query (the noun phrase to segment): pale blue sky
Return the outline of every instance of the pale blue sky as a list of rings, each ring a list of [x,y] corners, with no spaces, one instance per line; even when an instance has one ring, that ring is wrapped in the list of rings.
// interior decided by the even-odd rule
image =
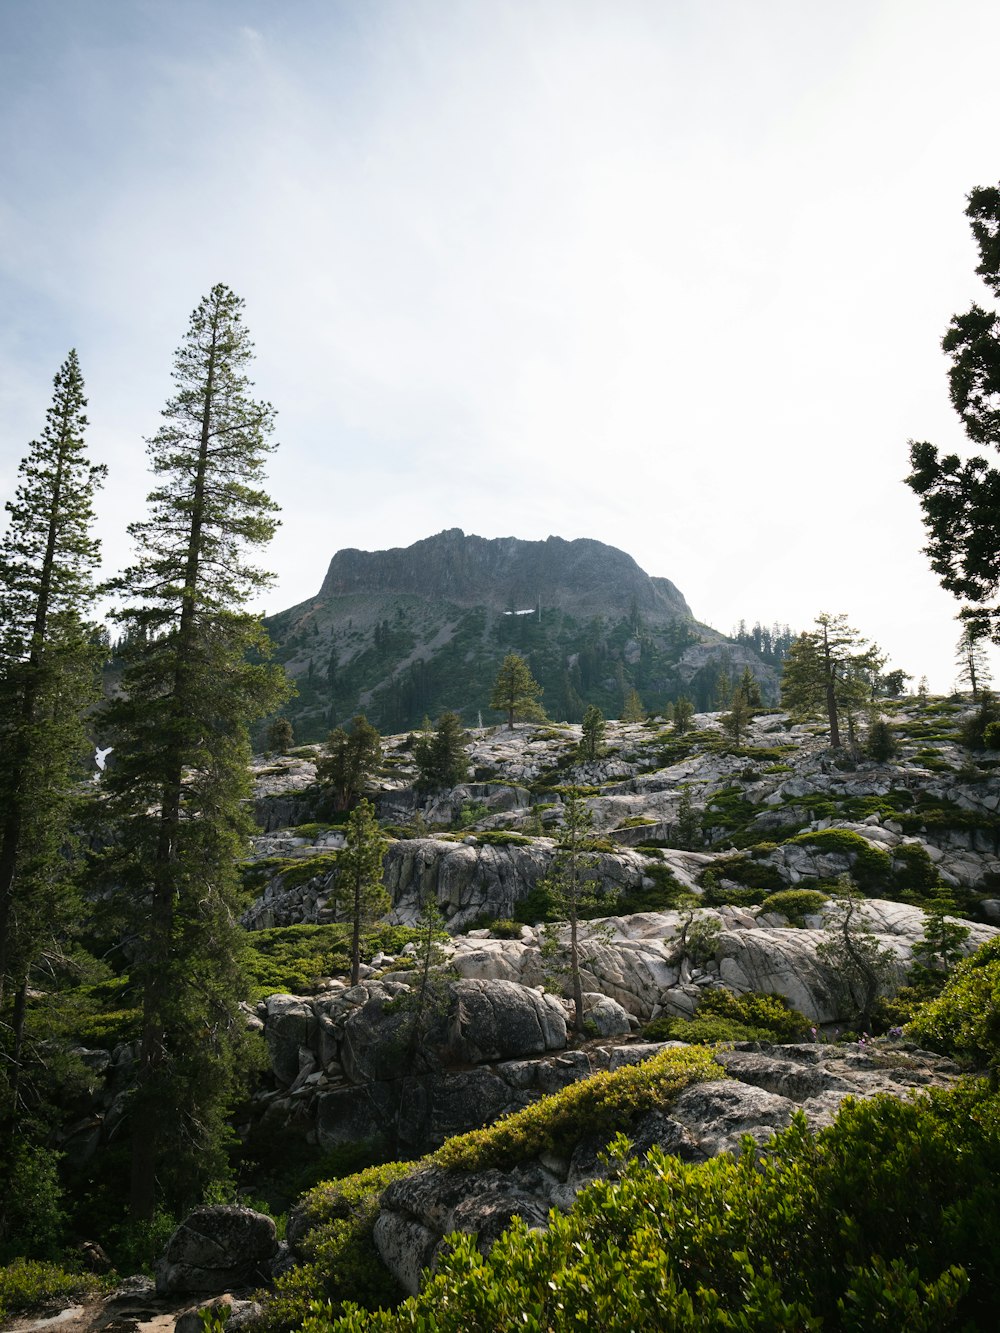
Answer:
[[[10,493],[18,460],[41,424],[56,366],[76,345],[90,393],[91,451],[112,469],[100,514],[110,566],[128,558],[124,529],[149,487],[143,449],[168,391],[171,355],[201,294],[221,280],[246,297],[259,389],[280,411],[271,485],[285,522],[267,558],[279,577],[266,608],[273,611],[314,594],[336,548],[402,545],[452,525],[486,536],[590,536],[621,547],[681,588],[698,617],[727,632],[740,616],[808,625],[819,610],[842,611],[890,651],[895,664],[951,687],[955,607],[926,569],[917,504],[903,484],[909,436],[960,448],[939,342],[951,314],[982,295],[963,209],[968,189],[1000,180],[1000,5],[983,2],[821,0],[603,0],[285,0],[0,0],[0,498]]]

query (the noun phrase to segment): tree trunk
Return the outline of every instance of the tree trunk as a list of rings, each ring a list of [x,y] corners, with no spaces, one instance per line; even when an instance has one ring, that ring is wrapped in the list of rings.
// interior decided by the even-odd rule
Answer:
[[[143,990],[143,1032],[136,1093],[136,1114],[133,1120],[130,1209],[135,1220],[150,1221],[154,1215],[156,1199],[156,1170],[160,1138],[156,1083],[166,1059],[166,1003],[170,990],[169,967],[173,942],[176,846],[180,822],[184,759],[182,738],[176,733],[166,778],[161,789],[159,833],[154,858],[152,897]],[[171,696],[168,709],[176,722],[182,723],[188,712],[191,673],[197,638],[196,599],[200,578],[201,550],[214,388],[216,349],[214,332],[206,373],[197,468],[194,484]]]

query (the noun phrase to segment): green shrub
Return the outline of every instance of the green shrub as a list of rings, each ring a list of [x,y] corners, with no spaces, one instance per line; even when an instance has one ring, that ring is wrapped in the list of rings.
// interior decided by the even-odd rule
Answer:
[[[497,919],[491,923],[489,928],[493,936],[502,939],[519,939],[524,924],[508,919]]]
[[[274,993],[310,994],[320,978],[343,973],[349,970],[349,925],[342,923],[321,925],[301,925],[269,928],[248,933],[247,970],[252,982],[251,998],[258,999]],[[411,941],[421,937],[415,928],[380,923],[364,933],[362,949],[369,956],[379,951],[396,955]]]
[[[939,996],[921,1007],[906,1029],[907,1035],[929,1049],[950,1054],[980,1066],[997,1063],[1000,1053],[1000,937],[996,937],[980,947],[973,955],[957,964]]]
[[[533,839],[519,833],[503,830],[493,830],[489,831],[478,831],[473,835],[478,843],[489,846],[520,845],[531,845]]]
[[[763,1147],[747,1139],[739,1158],[723,1155],[693,1166],[654,1148],[645,1161],[626,1160],[627,1142],[613,1142],[613,1176],[582,1191],[570,1213],[554,1217],[547,1231],[531,1231],[518,1219],[485,1257],[472,1236],[456,1236],[421,1292],[396,1311],[373,1315],[353,1312],[337,1325],[338,1333],[380,1329],[446,1333],[566,1333],[583,1327],[618,1333],[628,1330],[741,1330],[745,1333],[799,1333],[824,1329],[863,1333],[879,1329],[920,1333],[993,1327],[1000,1293],[1000,1262],[995,1241],[1000,1223],[1000,1103],[980,1085],[903,1102],[884,1096],[843,1106],[833,1125],[813,1136],[801,1115]],[[330,1327],[331,1311],[317,1307],[302,1333],[322,1333]]]
[[[785,887],[785,881],[776,866],[769,862],[758,860],[748,855],[721,858],[713,863],[712,869],[717,875],[735,882],[745,887],[772,893]]]
[[[800,1012],[792,1008],[784,996],[774,993],[750,993],[738,995],[723,987],[703,991],[694,1015],[689,1019],[662,1016],[645,1025],[644,1036],[651,1041],[679,1040],[691,1043],[710,1044],[721,1041],[795,1042],[800,1040],[809,1032],[810,1020]]]
[[[433,1161],[444,1167],[475,1171],[493,1167],[507,1168],[546,1151],[561,1153],[571,1144],[592,1134],[609,1135],[629,1124],[642,1113],[668,1102],[689,1084],[719,1078],[720,1070],[706,1051],[677,1049],[665,1051],[638,1065],[626,1066],[611,1073],[601,1072],[545,1098],[489,1126],[448,1140],[433,1156]]]
[[[309,839],[313,841],[333,831],[333,826],[326,822],[308,822],[293,827],[292,832],[294,836]]]
[[[874,846],[861,835],[852,830],[831,828],[831,829],[803,832],[789,839],[790,843],[815,847],[823,851],[840,854],[849,858],[852,868],[852,876],[859,887],[866,892],[885,889],[891,882],[891,857],[885,850]]]
[[[761,912],[773,912],[786,916],[793,924],[803,926],[805,916],[817,914],[825,902],[829,901],[829,896],[820,890],[810,889],[785,889],[768,896],[761,904]]]
[[[35,1309],[57,1299],[71,1301],[96,1294],[100,1287],[99,1280],[92,1275],[70,1272],[54,1263],[22,1258],[16,1258],[0,1269],[0,1320],[5,1320],[18,1313]]]
[[[880,718],[871,723],[866,743],[866,752],[869,758],[880,763],[887,761],[895,756],[898,748],[892,729],[884,719]]]
[[[960,742],[970,750],[978,750],[987,748],[987,733],[993,724],[1000,722],[1000,700],[988,693],[984,693],[978,708],[961,726],[959,734]]]
[[[666,865],[653,863],[645,868],[645,876],[653,881],[650,888],[638,887],[633,891],[621,894],[614,904],[614,913],[621,916],[645,912],[660,912],[678,907],[691,896]]]
[[[892,896],[908,902],[919,903],[941,900],[942,906],[953,906],[951,891],[940,878],[937,868],[924,846],[917,842],[897,845],[892,851],[893,873],[891,890]]]
[[[403,1294],[395,1280],[382,1263],[373,1241],[373,1229],[379,1213],[382,1193],[390,1183],[411,1173],[420,1164],[394,1162],[371,1167],[343,1179],[324,1182],[311,1189],[300,1202],[301,1220],[297,1229],[296,1248],[303,1261],[277,1279],[274,1290],[264,1299],[262,1315],[254,1328],[271,1333],[300,1326],[314,1300],[323,1299],[331,1313],[339,1311],[347,1300],[368,1310],[396,1303]]]
[[[26,1255],[34,1259],[54,1259],[60,1252],[67,1219],[57,1169],[59,1155],[38,1145],[20,1141],[0,1166],[0,1259]],[[41,1273],[45,1265],[27,1271]],[[0,1290],[0,1305],[5,1302]]]

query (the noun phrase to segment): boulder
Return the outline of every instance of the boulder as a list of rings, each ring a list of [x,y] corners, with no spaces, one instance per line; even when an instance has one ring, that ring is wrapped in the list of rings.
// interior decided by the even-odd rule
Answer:
[[[255,1286],[267,1280],[269,1264],[278,1249],[274,1220],[248,1208],[232,1206],[206,1206],[194,1210],[172,1235],[156,1268],[156,1291],[162,1296],[190,1293],[221,1293],[233,1288]]]
[[[631,1030],[632,1021],[627,1010],[611,998],[599,993],[588,992],[583,994],[583,1005],[585,1022],[593,1025],[598,1036],[603,1037],[628,1034]]]
[[[480,1063],[533,1055],[564,1048],[567,1034],[565,1013],[559,1001],[554,997],[511,981],[462,979],[450,987],[452,999],[448,1020],[445,1052],[448,1063]]]

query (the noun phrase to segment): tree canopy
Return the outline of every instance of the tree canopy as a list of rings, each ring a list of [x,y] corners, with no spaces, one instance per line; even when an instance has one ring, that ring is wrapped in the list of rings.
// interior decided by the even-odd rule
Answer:
[[[853,733],[853,718],[877,690],[880,672],[885,660],[877,645],[868,643],[857,630],[848,625],[846,615],[823,613],[816,617],[816,629],[802,633],[792,645],[785,660],[781,690],[782,706],[795,715],[808,716],[825,713],[829,723],[831,748],[841,747],[839,719],[845,715]]]
[[[96,697],[99,647],[85,620],[96,598],[93,577],[100,545],[92,534],[94,496],[106,469],[87,460],[84,437],[87,425],[83,380],[75,350],[71,352],[55,377],[53,399],[41,434],[21,462],[15,497],[5,504],[9,520],[0,548],[0,860],[0,1200],[9,1190],[10,1143],[20,1119],[23,1041],[28,975],[42,947],[71,916],[71,861],[67,854],[74,799],[74,779],[80,776],[86,737],[82,715]]]
[[[317,780],[332,790],[336,809],[345,810],[360,797],[368,780],[378,769],[382,756],[381,735],[362,713],[352,719],[350,732],[339,726],[331,731],[326,742],[326,755],[317,763]]]
[[[944,588],[971,604],[970,619],[1000,643],[1000,608],[994,603],[1000,584],[1000,471],[981,453],[964,459],[952,452],[941,457],[932,443],[911,441],[909,486],[919,498],[928,540],[925,551]],[[1000,449],[1000,311],[973,304],[967,312],[953,317],[941,344],[952,362],[948,374],[951,401],[972,444]],[[973,188],[966,209],[981,260],[976,270],[994,298],[1000,298],[1000,186]]]
[[[442,714],[432,735],[419,738],[414,745],[414,753],[419,775],[417,785],[422,791],[454,787],[467,780],[469,763],[467,748],[468,736],[462,727],[460,719],[456,713],[448,711]]]
[[[539,701],[543,689],[535,680],[525,659],[516,653],[509,653],[504,659],[494,684],[490,699],[490,709],[508,714],[508,729],[513,730],[515,717],[534,720],[545,716]]]
[[[196,1198],[203,1183],[226,1173],[225,1124],[244,1029],[237,1004],[243,991],[239,864],[252,827],[247,808],[249,725],[277,709],[287,695],[284,673],[265,661],[268,646],[258,617],[240,609],[270,578],[246,560],[246,549],[269,541],[276,527],[275,507],[261,487],[274,415],[270,405],[253,399],[247,371],[254,351],[242,319],[242,300],[219,284],[196,307],[174,361],[174,393],[163,410],[163,424],[147,445],[151,466],[160,483],[148,496],[149,517],[130,526],[138,558],[115,584],[125,605],[118,615],[132,632],[122,695],[108,707],[105,724],[113,730],[116,763],[108,775],[108,813],[118,821],[107,871],[128,904],[135,952],[132,975],[142,1003],[141,1044],[132,1114],[132,1211],[139,1220],[152,1217],[161,1189],[175,1206]]]

